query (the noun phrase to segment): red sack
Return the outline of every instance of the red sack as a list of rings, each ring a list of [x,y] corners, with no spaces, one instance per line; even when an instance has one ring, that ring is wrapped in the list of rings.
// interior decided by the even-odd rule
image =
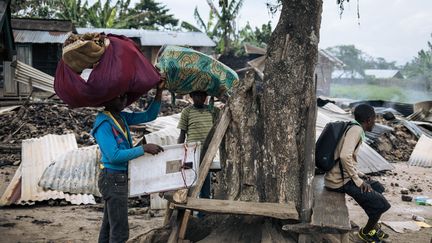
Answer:
[[[99,62],[93,69],[87,81],[86,81],[61,60],[57,67],[54,83],[54,88],[57,95],[72,108],[83,107],[97,107],[110,100],[122,94],[127,93],[127,105],[132,103],[160,82],[160,74],[148,60],[147,60],[134,42],[126,37],[117,35],[107,34],[110,42]]]

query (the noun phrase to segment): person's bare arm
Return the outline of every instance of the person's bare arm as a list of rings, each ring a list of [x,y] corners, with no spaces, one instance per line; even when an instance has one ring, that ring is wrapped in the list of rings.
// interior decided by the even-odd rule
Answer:
[[[186,131],[185,130],[181,130],[180,133],[178,140],[179,145],[180,144],[185,142],[186,135]]]

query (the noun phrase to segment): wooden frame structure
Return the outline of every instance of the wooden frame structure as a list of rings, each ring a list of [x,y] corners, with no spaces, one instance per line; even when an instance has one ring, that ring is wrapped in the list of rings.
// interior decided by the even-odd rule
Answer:
[[[199,176],[195,186],[192,190],[187,200],[186,204],[176,203],[173,202],[169,203],[165,217],[164,224],[174,223],[168,243],[180,242],[185,239],[188,222],[193,210],[215,213],[232,214],[253,215],[271,217],[281,219],[300,219],[294,203],[283,204],[275,203],[244,202],[227,200],[201,199],[197,198],[200,192],[210,168],[210,166],[228,127],[231,120],[231,115],[228,107],[225,107],[216,127],[214,134],[206,152],[201,162]],[[180,210],[184,210],[183,214],[179,220],[173,220],[172,217],[180,215],[178,212],[174,213],[175,209]]]

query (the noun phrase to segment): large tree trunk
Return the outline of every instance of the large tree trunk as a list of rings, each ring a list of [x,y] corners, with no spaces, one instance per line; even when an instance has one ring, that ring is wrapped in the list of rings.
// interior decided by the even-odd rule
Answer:
[[[218,198],[249,201],[274,202],[282,202],[294,201],[300,210],[302,201],[301,190],[305,173],[305,163],[312,160],[314,137],[316,103],[314,69],[317,58],[321,9],[322,1],[294,1],[284,0],[280,20],[272,36],[267,53],[264,82],[256,88],[253,77],[247,76],[238,89],[229,104],[232,114],[232,121],[225,136],[223,170],[219,174],[219,184],[216,194]]]
[[[274,31],[268,48],[264,80],[262,84],[255,85],[252,75],[247,75],[228,104],[232,113],[232,121],[227,131],[223,148],[221,152],[223,170],[218,175],[218,184],[215,190],[215,197],[219,199],[228,199],[233,200],[284,203],[290,201],[294,201],[303,221],[308,221],[310,216],[311,198],[310,184],[313,177],[313,161],[315,130],[315,116],[316,106],[314,69],[317,58],[322,2],[318,1],[284,0],[280,20]],[[273,220],[272,225],[279,227]],[[269,224],[267,220],[262,226]]]

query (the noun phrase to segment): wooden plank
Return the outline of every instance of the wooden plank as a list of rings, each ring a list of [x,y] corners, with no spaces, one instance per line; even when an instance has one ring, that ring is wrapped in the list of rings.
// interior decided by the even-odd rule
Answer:
[[[4,96],[17,96],[18,94],[18,86],[15,81],[14,79],[14,75],[15,69],[11,66],[11,62],[5,61],[3,62],[4,82]]]
[[[313,181],[315,169],[314,151],[315,145],[316,115],[317,111],[316,104],[316,98],[313,94],[312,102],[309,104],[307,113],[308,115],[306,123],[306,137],[304,154],[305,158],[303,174],[302,187],[301,185],[302,198],[301,209],[300,213],[301,221],[304,223],[310,222],[311,218],[313,203]],[[311,241],[309,235],[305,235],[301,234],[298,240],[299,243],[305,243]],[[317,79],[315,75],[315,88],[316,86]],[[314,93],[316,95],[316,89]]]
[[[199,168],[199,176],[194,188],[193,189],[191,195],[192,198],[197,198],[200,192],[210,168],[212,162],[219,148],[219,146],[224,136],[229,124],[231,120],[231,115],[227,105],[218,123],[212,138],[204,157]],[[191,210],[186,210],[185,214],[179,229],[179,238],[184,239],[186,232],[188,221],[191,214]]]
[[[219,146],[224,136],[229,124],[231,120],[231,115],[229,111],[228,107],[226,107],[216,128],[215,132],[204,157],[201,163],[199,171],[199,176],[195,186],[191,193],[191,197],[197,198],[199,194],[203,185],[210,168],[212,162],[219,148]]]
[[[292,202],[284,204],[280,203],[252,202],[235,201],[227,200],[206,199],[189,197],[186,204],[174,204],[175,208],[189,209],[211,213],[235,214],[246,215],[250,215],[263,216],[281,219],[293,219],[295,220],[300,219],[294,203]]]
[[[345,202],[345,194],[330,191],[324,188],[324,178],[321,174],[320,176],[315,176],[314,181],[314,201],[313,212],[311,221],[311,225],[322,227],[339,229],[340,230],[351,230],[351,226],[349,220],[348,209]]]

